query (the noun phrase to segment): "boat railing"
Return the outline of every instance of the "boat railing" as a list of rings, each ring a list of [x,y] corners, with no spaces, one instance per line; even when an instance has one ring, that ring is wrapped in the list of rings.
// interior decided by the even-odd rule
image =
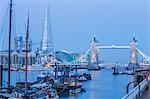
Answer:
[[[130,90],[128,94],[127,94],[122,98],[120,99],[137,99],[135,98],[139,97],[140,93],[142,93],[145,89],[148,84],[148,80],[147,82],[145,78],[140,84],[135,87],[133,88],[135,89]],[[139,89],[139,87],[140,87],[140,88]]]

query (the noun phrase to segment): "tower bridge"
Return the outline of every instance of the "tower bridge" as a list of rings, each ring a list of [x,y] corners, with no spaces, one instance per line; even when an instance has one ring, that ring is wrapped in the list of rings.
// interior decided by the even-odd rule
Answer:
[[[97,41],[95,36],[94,36],[91,41],[90,46],[90,53],[91,51],[90,60],[90,64],[98,64],[99,58],[98,56],[101,49],[130,49],[130,64],[129,62],[130,66],[137,66],[138,64],[138,56],[137,53],[138,55],[137,44],[138,44],[136,39],[134,35],[131,41],[130,40],[130,45],[124,45],[126,46],[122,45],[110,45],[104,46],[98,45],[98,41]]]
[[[99,64],[99,58],[100,50],[105,49],[129,49],[130,51],[130,56],[129,65],[128,63],[129,67],[138,67],[138,54],[139,54],[143,57],[148,61],[150,61],[150,57],[149,57],[142,52],[138,47],[138,41],[137,41],[135,36],[134,35],[130,41],[130,44],[128,45],[99,45],[98,40],[97,41],[96,36],[94,36],[91,40],[90,45],[90,49],[88,49],[86,53],[81,57],[79,58],[81,62],[82,58],[84,60],[87,55],[90,54],[90,64],[89,62],[90,66],[92,64]]]

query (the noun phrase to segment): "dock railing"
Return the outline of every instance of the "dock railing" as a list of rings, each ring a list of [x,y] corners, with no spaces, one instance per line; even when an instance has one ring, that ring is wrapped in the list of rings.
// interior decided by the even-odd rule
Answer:
[[[147,79],[143,80],[140,84],[135,87],[133,88],[135,89],[130,90],[129,93],[128,93],[122,98],[120,99],[137,99],[135,98],[139,97],[140,94],[143,93],[143,92],[148,84],[148,81],[145,80]],[[140,88],[139,89],[139,87],[140,87]]]

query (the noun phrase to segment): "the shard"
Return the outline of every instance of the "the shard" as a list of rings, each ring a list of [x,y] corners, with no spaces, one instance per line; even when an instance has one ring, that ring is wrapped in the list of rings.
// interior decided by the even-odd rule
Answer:
[[[53,44],[52,35],[51,26],[49,14],[49,10],[47,9],[49,9],[49,5],[47,4],[45,12],[44,25],[43,31],[42,44],[42,49],[41,47],[42,51],[43,52],[47,52],[51,54],[53,54]]]

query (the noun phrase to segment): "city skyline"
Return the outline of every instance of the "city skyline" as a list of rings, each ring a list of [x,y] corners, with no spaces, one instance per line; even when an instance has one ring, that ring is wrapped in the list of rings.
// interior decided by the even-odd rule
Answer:
[[[65,0],[61,1],[57,0],[50,0],[50,16],[51,20],[53,37],[54,41],[54,46],[55,50],[65,49],[69,51],[78,52],[86,52],[90,45],[90,40],[93,36],[95,34],[99,40],[100,45],[129,45],[131,38],[134,32],[139,42],[139,48],[147,54],[149,54],[149,45],[148,40],[150,31],[149,26],[150,28],[149,21],[149,5],[148,7],[149,1],[147,0],[125,0],[121,1],[115,0],[95,0],[91,2],[91,0],[85,0],[81,1],[77,0],[71,0],[73,1]],[[46,0],[14,0],[14,8],[17,18],[18,18],[16,24],[18,24],[21,26],[16,26],[16,34],[21,33],[25,36],[25,30],[24,25],[26,20],[28,9],[30,12],[30,39],[32,39],[34,43],[39,43],[42,38],[42,32],[44,21],[44,13],[46,2]],[[119,54],[114,58],[117,58],[123,55],[129,58],[129,51],[121,52],[116,51],[111,51],[105,50],[107,51],[101,51],[102,55],[100,56],[105,60],[110,60],[115,56],[111,53]],[[0,11],[3,13],[0,13],[1,16],[4,16],[6,11],[6,5],[9,2],[6,0],[0,2]],[[2,22],[2,18],[0,18],[0,22]],[[7,42],[7,37],[4,41]]]

